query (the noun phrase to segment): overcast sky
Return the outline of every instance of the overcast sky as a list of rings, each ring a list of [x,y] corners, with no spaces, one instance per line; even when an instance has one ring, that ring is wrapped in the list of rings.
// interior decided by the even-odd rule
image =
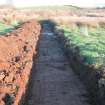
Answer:
[[[95,6],[99,4],[105,4],[105,0],[10,0],[13,1],[13,4],[18,7],[34,6],[49,5],[71,5],[83,7],[91,7]],[[0,4],[4,4],[6,1],[7,0],[0,0]]]

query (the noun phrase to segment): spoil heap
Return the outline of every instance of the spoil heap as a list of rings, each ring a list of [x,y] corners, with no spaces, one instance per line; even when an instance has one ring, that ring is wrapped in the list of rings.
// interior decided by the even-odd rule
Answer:
[[[36,21],[32,20],[29,21],[21,25],[18,29],[13,31],[13,32],[8,34],[4,36],[0,36],[0,105],[18,105],[18,104],[20,100],[22,95],[24,94],[26,85],[28,81],[30,72],[32,67],[32,64],[33,56],[36,55],[36,49],[35,49],[37,45],[38,38],[40,33],[40,26]]]

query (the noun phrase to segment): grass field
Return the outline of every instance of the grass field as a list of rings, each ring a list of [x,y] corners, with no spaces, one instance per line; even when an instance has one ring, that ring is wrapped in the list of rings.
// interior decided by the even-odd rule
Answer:
[[[42,6],[30,7],[18,8],[16,9],[25,10],[29,9],[38,11],[39,10],[44,10],[42,9],[46,10],[50,10],[48,9],[53,10],[66,10],[64,9],[74,10],[81,9],[79,7],[68,5],[64,5],[66,6]]]
[[[0,34],[2,35],[12,31],[18,24],[18,23],[14,21],[9,25],[8,25],[4,23],[0,22]]]
[[[70,47],[75,48],[77,46],[79,47],[79,51],[81,51],[77,53],[79,53],[82,58],[83,56],[83,62],[84,60],[85,64],[95,65],[95,67],[98,67],[104,65],[105,61],[105,30],[103,28],[99,28],[95,29],[96,28],[90,28],[86,30],[85,28],[78,27],[73,30],[69,29],[71,28],[66,27],[62,27],[64,31],[64,34],[66,38],[67,39],[69,44],[73,46]]]

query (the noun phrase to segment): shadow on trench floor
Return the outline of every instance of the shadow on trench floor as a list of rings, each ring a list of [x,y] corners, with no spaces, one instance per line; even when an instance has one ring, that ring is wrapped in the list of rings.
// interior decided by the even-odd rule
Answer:
[[[48,21],[43,21],[42,24],[42,29],[38,44],[37,49],[38,53],[36,57],[33,58],[33,66],[28,86],[26,93],[24,103],[22,104],[27,105],[90,105],[88,102],[88,98],[86,97],[88,93],[87,92],[84,85],[83,84],[80,80],[77,75],[75,75],[70,66],[67,58],[60,44],[57,40],[57,38],[55,34],[54,34],[52,30],[53,30],[55,24],[53,25]]]

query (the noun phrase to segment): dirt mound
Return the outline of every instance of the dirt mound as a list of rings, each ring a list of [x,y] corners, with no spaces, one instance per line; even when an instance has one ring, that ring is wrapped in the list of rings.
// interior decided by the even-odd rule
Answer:
[[[40,32],[40,25],[36,22],[33,20],[31,20],[21,25],[20,28],[7,35],[3,36],[0,36],[0,105],[18,105],[19,101],[20,101],[21,97],[24,93],[25,91],[25,87],[27,83],[29,76],[31,70],[32,64],[33,55],[36,54],[35,48],[36,48],[37,43]]]

